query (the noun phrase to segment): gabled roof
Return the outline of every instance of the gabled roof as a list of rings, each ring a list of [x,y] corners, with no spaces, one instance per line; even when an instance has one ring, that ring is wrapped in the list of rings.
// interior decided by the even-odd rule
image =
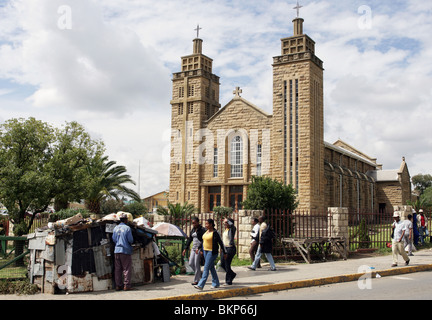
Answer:
[[[335,146],[343,148],[353,153],[357,154],[357,155],[370,161],[375,163],[376,165],[376,158],[373,158],[369,156],[350,145],[344,141],[340,139],[337,140],[337,141],[332,144],[335,145]]]
[[[380,182],[396,182],[400,181],[400,176],[406,168],[407,171],[409,169],[408,168],[404,157],[403,159],[399,169],[389,170],[375,170],[367,172],[367,175],[375,179],[375,181]]]
[[[209,123],[216,118],[227,109],[227,107],[234,103],[241,101],[242,102],[247,106],[266,117],[271,118],[272,116],[273,115],[269,114],[258,107],[252,103],[241,97],[235,97],[205,122],[208,124]]]
[[[351,151],[347,149],[324,141],[324,143],[325,147],[331,149],[335,150],[335,151],[348,156],[355,159],[363,162],[376,168],[378,165],[377,166],[376,162],[373,162],[368,158],[363,157],[358,154]]]

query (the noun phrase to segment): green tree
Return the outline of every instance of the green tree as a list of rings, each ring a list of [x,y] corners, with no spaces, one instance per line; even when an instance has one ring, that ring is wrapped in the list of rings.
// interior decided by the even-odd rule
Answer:
[[[37,213],[45,211],[51,202],[55,194],[55,186],[56,182],[49,167],[54,150],[53,146],[55,141],[54,131],[51,126],[33,118],[26,119],[11,119],[0,125],[0,200],[8,210],[10,216],[14,223],[14,233],[19,236],[27,233],[33,224],[33,220]],[[25,221],[25,215],[27,211],[32,211],[33,215],[28,224]]]
[[[92,140],[90,136],[86,131],[83,126],[76,122],[66,123],[64,128],[55,130],[56,140],[55,148],[50,163],[51,172],[56,182],[55,187],[55,201],[54,203],[56,211],[68,208],[69,202],[76,201],[78,202],[85,197],[87,183],[89,178],[87,168],[91,159],[98,155],[102,155],[104,151],[104,142]]]
[[[432,187],[429,187],[425,189],[423,193],[420,197],[419,201],[421,206],[421,208],[426,209],[432,208]]]
[[[147,213],[147,208],[142,201],[134,201],[125,205],[124,206],[122,210],[126,212],[128,212],[132,214],[134,218],[140,217],[141,216]]]
[[[115,161],[108,161],[108,157],[98,155],[91,159],[87,168],[89,176],[88,186],[86,190],[87,194],[85,201],[87,209],[94,213],[99,214],[101,211],[101,201],[104,199],[113,198],[120,201],[120,196],[125,196],[130,197],[134,200],[141,201],[139,195],[133,190],[125,186],[128,184],[135,184],[130,175],[127,174],[126,166],[117,166]]]
[[[168,203],[168,207],[166,208],[159,205],[157,207],[157,213],[161,215],[167,215],[171,217],[172,221],[172,223],[176,225],[181,226],[184,224],[183,219],[190,216],[196,212],[196,210],[193,204],[188,204],[188,202],[186,202],[183,206],[179,203],[173,204],[169,202]]]
[[[418,174],[412,177],[412,183],[415,189],[415,190],[419,191],[420,195],[422,195],[424,191],[428,188],[432,186],[432,175],[428,174]]]
[[[243,201],[243,207],[248,210],[280,209],[293,211],[297,208],[298,204],[296,200],[296,193],[292,185],[285,185],[275,179],[274,180],[269,177],[259,176],[261,177],[253,176],[252,181],[248,189],[246,201]]]

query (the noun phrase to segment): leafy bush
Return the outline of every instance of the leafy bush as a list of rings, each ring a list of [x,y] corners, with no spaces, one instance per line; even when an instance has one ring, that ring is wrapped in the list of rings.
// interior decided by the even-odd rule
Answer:
[[[140,202],[135,201],[125,205],[124,206],[122,210],[123,211],[128,212],[132,214],[134,218],[136,218],[147,213],[147,207],[141,202]]]
[[[281,209],[294,211],[298,205],[298,201],[296,201],[296,192],[292,185],[284,185],[283,183],[269,177],[262,177],[252,176],[252,182],[249,187],[247,193],[247,197],[242,206],[247,210]]]
[[[83,218],[87,218],[90,217],[90,211],[85,209],[64,209],[57,212],[50,214],[49,221],[50,222],[54,222],[72,217],[80,213],[83,217]]]
[[[219,206],[217,206],[213,208],[213,212],[220,218],[224,218],[229,216],[233,211],[233,208],[229,207]]]
[[[359,248],[366,249],[364,248],[369,248],[371,245],[371,240],[368,233],[368,229],[366,224],[366,220],[363,218],[360,224],[359,229]]]

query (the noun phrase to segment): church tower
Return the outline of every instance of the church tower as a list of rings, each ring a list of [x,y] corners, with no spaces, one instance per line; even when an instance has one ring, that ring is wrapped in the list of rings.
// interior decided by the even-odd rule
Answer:
[[[194,204],[196,208],[200,208],[199,184],[201,179],[201,169],[195,152],[200,144],[199,130],[204,128],[204,122],[220,109],[219,96],[220,78],[212,73],[213,60],[202,53],[203,40],[199,38],[199,32],[201,28],[197,25],[197,36],[193,41],[193,54],[181,57],[181,71],[173,74],[173,87],[171,104],[172,108],[171,121],[172,134],[171,139],[172,148],[170,170],[170,185],[169,202],[174,203],[187,203]]]
[[[294,29],[294,36],[281,39],[281,55],[273,58],[273,104],[272,149],[272,176],[287,185],[291,184],[298,192],[299,209],[315,211],[324,209],[324,146],[323,133],[324,129],[323,100],[323,63],[315,54],[315,42],[307,35],[303,33],[303,18],[298,17],[293,20]],[[297,10],[301,7],[297,5]]]

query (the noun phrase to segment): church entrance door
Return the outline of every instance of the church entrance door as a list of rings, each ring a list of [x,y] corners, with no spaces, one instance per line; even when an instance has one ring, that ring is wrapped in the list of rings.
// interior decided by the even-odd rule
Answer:
[[[232,209],[233,207],[233,212],[237,212],[242,209],[243,195],[243,186],[230,186],[229,189],[229,204]]]
[[[221,187],[219,186],[215,186],[217,187],[209,187],[208,189],[209,197],[208,195],[209,203],[209,211],[212,212],[213,212],[213,208],[216,206],[220,206],[221,204]]]

